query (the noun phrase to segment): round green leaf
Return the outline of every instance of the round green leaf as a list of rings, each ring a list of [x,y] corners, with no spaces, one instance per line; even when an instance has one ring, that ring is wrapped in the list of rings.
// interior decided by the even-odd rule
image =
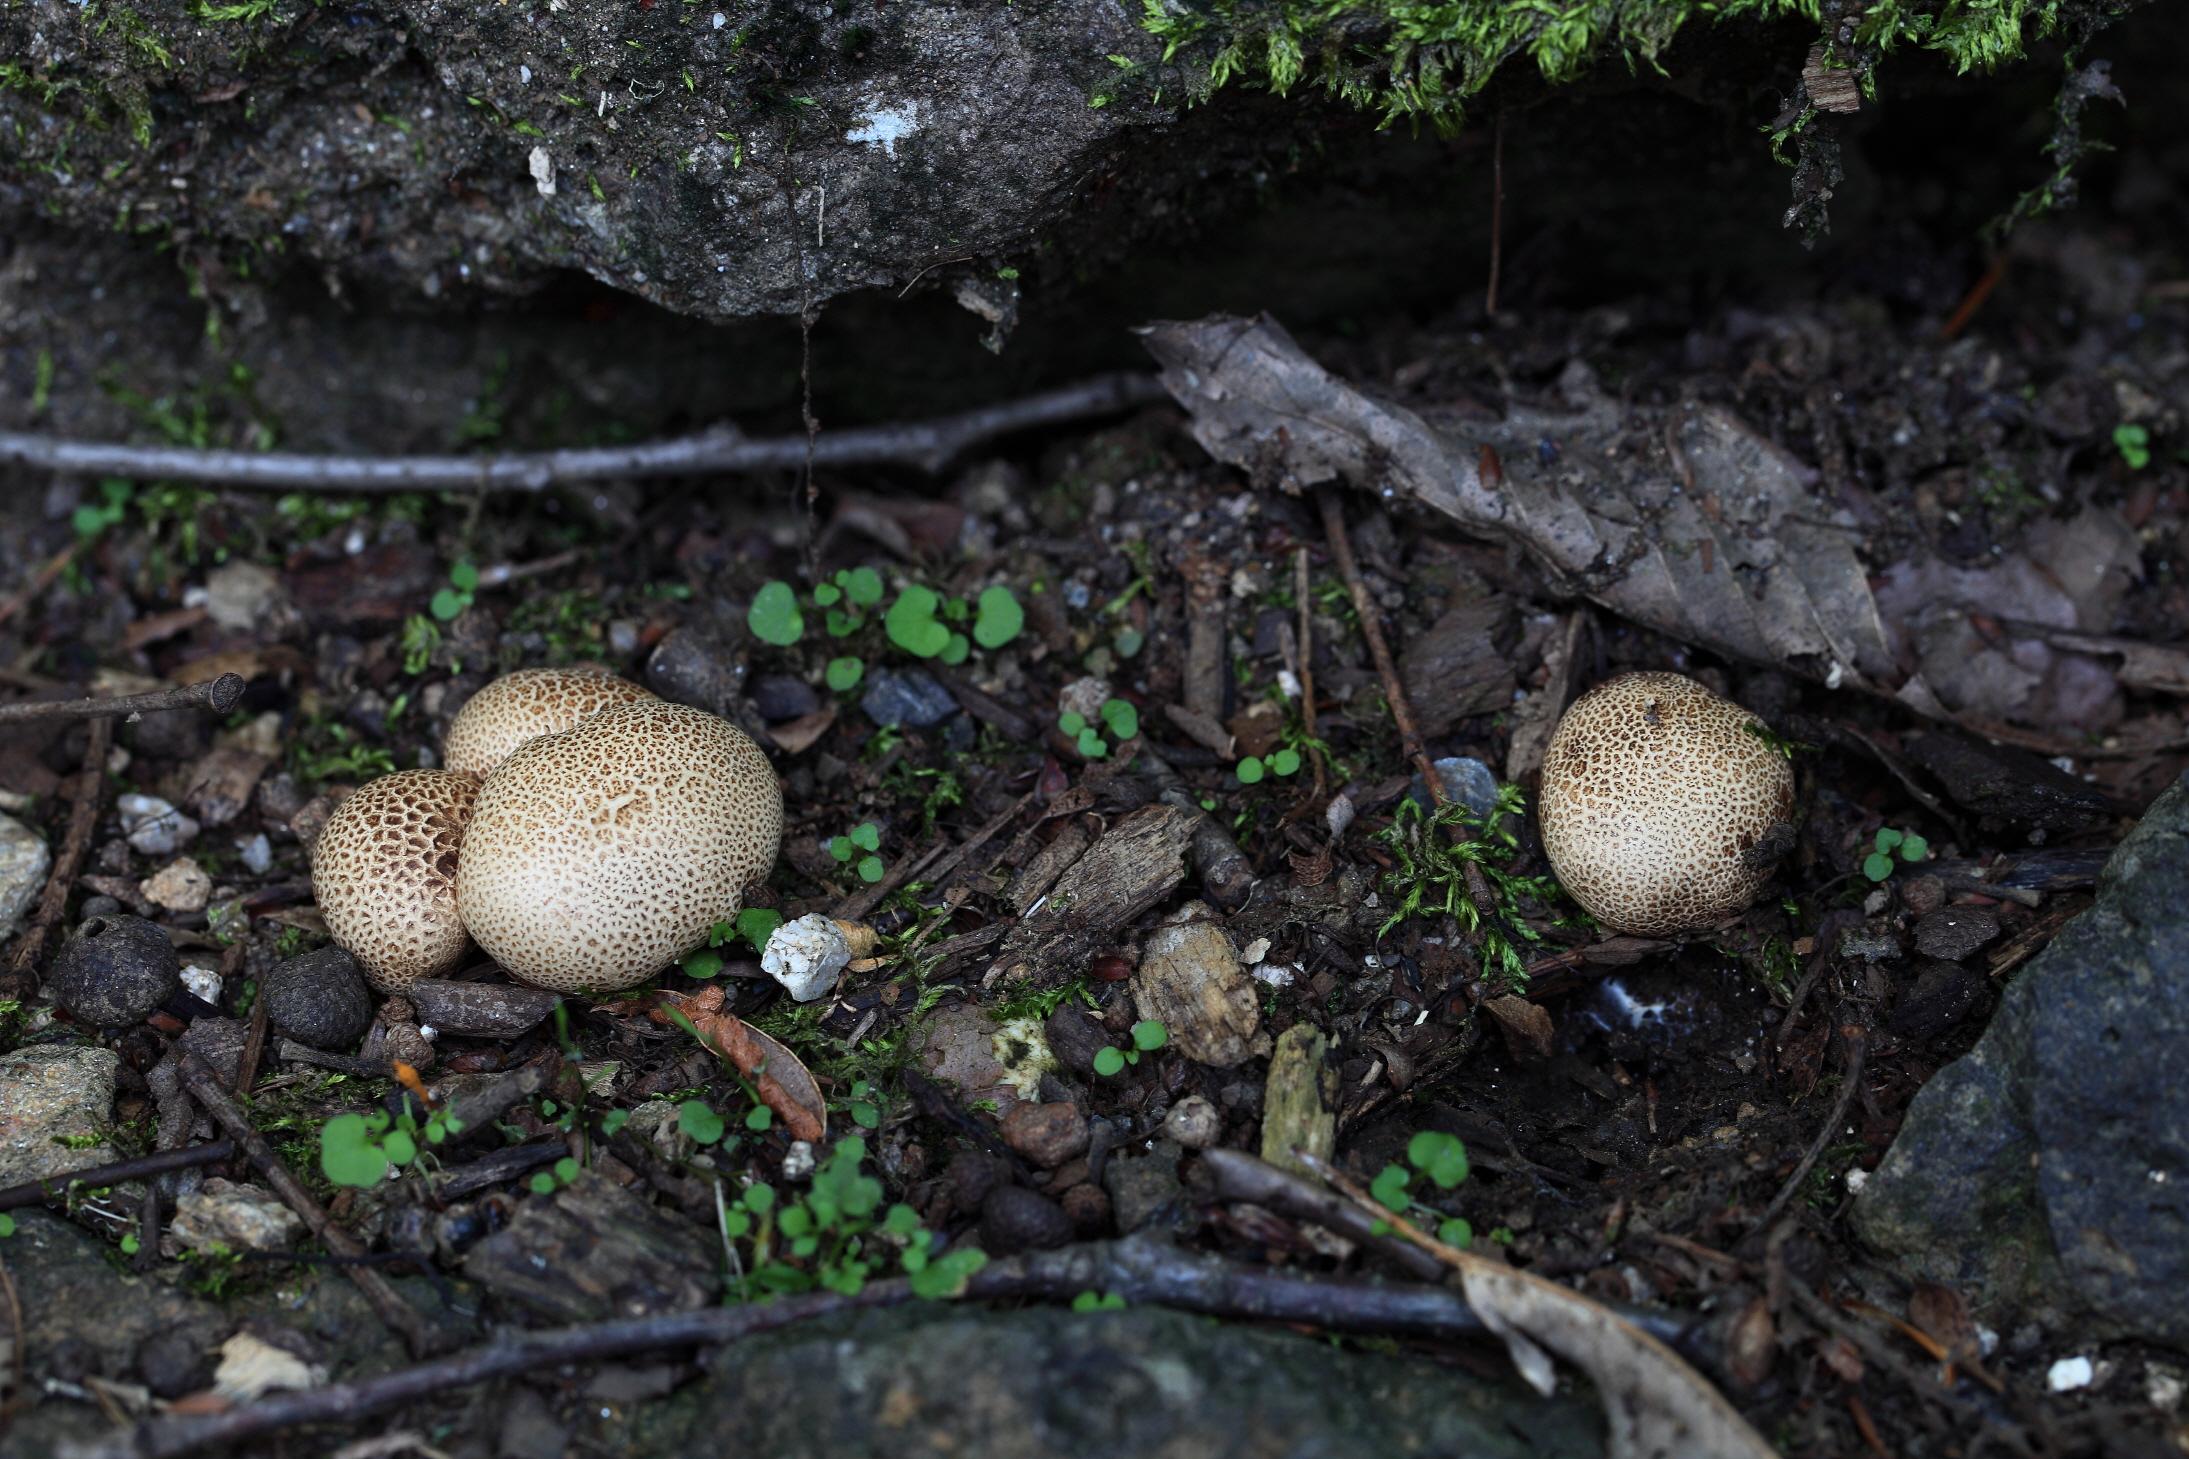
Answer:
[[[844,656],[830,660],[825,671],[825,680],[831,690],[838,693],[848,692],[858,684],[863,674],[863,661],[857,656]]]
[[[1090,727],[1079,731],[1076,743],[1076,747],[1080,754],[1089,759],[1100,759],[1106,756],[1109,748],[1106,742]]]
[[[862,566],[853,570],[844,577],[844,587],[847,595],[856,606],[867,607],[879,603],[884,593],[884,583],[878,572],[874,568]]]
[[[1416,1168],[1424,1172],[1442,1189],[1449,1189],[1466,1180],[1469,1173],[1469,1165],[1462,1142],[1450,1134],[1436,1131],[1421,1131],[1412,1137],[1408,1147],[1408,1160]]]
[[[710,1145],[719,1141],[725,1131],[725,1123],[720,1114],[699,1100],[686,1100],[679,1105],[679,1131],[702,1145]]]
[[[686,955],[680,962],[680,966],[687,976],[697,979],[711,978],[718,974],[725,963],[719,954],[709,949],[702,948]]]
[[[740,912],[736,922],[737,932],[758,952],[764,952],[768,941],[785,920],[780,912],[765,908],[749,908]]]
[[[858,875],[867,883],[879,882],[885,874],[884,864],[878,856],[869,854],[859,861],[856,868]]]
[[[1912,863],[1924,860],[1929,854],[1927,839],[1915,833],[1910,832],[1906,834],[1899,849],[1899,854],[1904,860]]]
[[[843,595],[841,589],[832,583],[825,582],[818,585],[813,589],[812,598],[816,605],[830,607],[838,603]]]
[[[1128,700],[1113,697],[1104,703],[1101,710],[1102,718],[1115,737],[1121,741],[1130,739],[1138,733],[1139,726],[1136,708]]]
[[[847,836],[837,836],[828,843],[829,852],[838,862],[845,862],[851,859],[856,849],[851,838]]]
[[[1297,751],[1290,748],[1279,749],[1272,755],[1267,763],[1268,770],[1279,776],[1289,776],[1296,773],[1301,767],[1301,759]]]
[[[429,609],[434,617],[444,622],[452,620],[461,614],[470,604],[469,597],[447,588],[437,590],[430,601]]]
[[[556,1161],[552,1169],[558,1182],[564,1184],[574,1181],[580,1173],[581,1167],[576,1159],[568,1156]]]
[[[880,834],[877,826],[871,822],[863,822],[850,832],[849,839],[855,846],[868,851],[878,851],[879,847]]]
[[[380,1148],[369,1140],[363,1115],[348,1113],[331,1118],[321,1130],[321,1165],[329,1180],[339,1185],[370,1187],[385,1178],[389,1165]]]
[[[1123,628],[1113,638],[1113,649],[1121,658],[1132,658],[1144,647],[1145,637],[1140,631],[1130,628]]]
[[[906,588],[884,617],[885,629],[891,641],[908,652],[923,658],[935,657],[948,646],[950,630],[935,619],[935,613],[940,600],[931,589],[916,584]]]
[[[1235,767],[1236,777],[1242,785],[1256,784],[1263,780],[1265,773],[1264,763],[1256,757],[1249,756],[1240,760]]]
[[[1410,1202],[1407,1192],[1412,1174],[1398,1164],[1388,1164],[1370,1185],[1371,1195],[1381,1204],[1391,1211],[1402,1214],[1408,1209]]]
[[[1450,1218],[1443,1221],[1439,1226],[1437,1234],[1439,1240],[1450,1246],[1463,1250],[1471,1248],[1472,1236],[1471,1224],[1463,1218]]]
[[[469,594],[477,589],[480,579],[479,571],[475,565],[467,560],[460,560],[451,566],[449,577],[454,587],[463,593]]]
[[[776,1195],[771,1186],[763,1182],[758,1182],[746,1189],[741,1203],[755,1214],[765,1214],[773,1208],[776,1202]]]
[[[1155,1020],[1142,1020],[1132,1026],[1131,1033],[1135,1046],[1141,1051],[1150,1051],[1162,1048],[1168,1043],[1167,1029],[1162,1022]]]
[[[979,597],[977,615],[972,635],[973,640],[985,648],[993,649],[1011,641],[1023,630],[1024,611],[1008,587],[997,585],[985,589]]]
[[[803,632],[803,623],[793,590],[787,582],[777,580],[765,584],[756,595],[748,613],[748,626],[761,641],[780,646],[787,646],[798,641]]]
[[[854,1101],[849,1106],[849,1113],[856,1124],[863,1128],[872,1129],[879,1126],[879,1113],[874,1105],[861,1101]]]
[[[623,1109],[612,1109],[603,1116],[601,1126],[604,1135],[611,1137],[620,1131],[628,1121],[631,1111]]]
[[[1889,851],[1899,846],[1905,837],[1899,830],[1888,828],[1880,828],[1876,834],[1875,848],[1880,851]]]
[[[753,1132],[763,1132],[772,1127],[772,1111],[765,1105],[757,1105],[748,1112],[745,1121],[746,1127]]]
[[[529,1189],[536,1194],[544,1195],[551,1194],[556,1188],[555,1176],[548,1172],[542,1172],[532,1177],[528,1183]]]
[[[1884,882],[1891,877],[1894,863],[1890,854],[1881,851],[1868,854],[1863,863],[1863,871],[1868,878],[1875,882]]]
[[[1060,715],[1056,725],[1064,735],[1076,737],[1087,729],[1087,722],[1082,716],[1075,712],[1068,711]]]
[[[969,655],[970,646],[965,634],[953,632],[949,634],[947,644],[940,656],[943,663],[951,665],[962,664]]]
[[[1096,1074],[1107,1077],[1113,1077],[1122,1071],[1125,1066],[1125,1059],[1123,1053],[1113,1046],[1106,1046],[1095,1054],[1092,1061],[1092,1066]]]

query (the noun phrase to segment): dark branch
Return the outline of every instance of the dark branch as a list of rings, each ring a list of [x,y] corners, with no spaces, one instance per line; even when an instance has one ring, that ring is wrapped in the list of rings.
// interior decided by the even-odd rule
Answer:
[[[1010,432],[1107,414],[1170,398],[1154,375],[1116,372],[1024,399],[927,421],[826,432],[815,437],[747,438],[732,425],[674,440],[630,446],[488,456],[381,458],[193,449],[69,441],[22,433],[0,433],[0,460],[63,472],[136,478],[227,482],[243,486],[362,493],[442,489],[542,491],[554,485],[611,478],[648,477],[803,468],[809,460],[820,466],[906,464],[934,473],[971,445]]]
[[[104,699],[34,701],[0,705],[0,724],[50,719],[83,719],[116,718],[129,720],[146,713],[203,708],[222,715],[232,710],[247,688],[247,681],[231,672],[209,682],[145,694]]]
[[[302,1424],[351,1421],[447,1389],[510,1374],[657,1350],[726,1343],[831,1312],[901,1304],[912,1298],[904,1280],[871,1282],[856,1296],[814,1293],[773,1301],[503,1337],[487,1346],[387,1375],[301,1393],[283,1394],[215,1416],[160,1419],[115,1436],[93,1452],[103,1459],[172,1459],[205,1447],[232,1447],[256,1435]],[[1312,1324],[1335,1329],[1447,1337],[1487,1335],[1487,1330],[1457,1290],[1434,1286],[1290,1275],[1182,1251],[1157,1238],[1140,1236],[1113,1243],[1094,1243],[994,1262],[971,1278],[967,1298],[1068,1300],[1088,1290],[1119,1294],[1131,1303],[1160,1304],[1215,1315]]]
[[[80,1185],[89,1188],[109,1187],[133,1180],[143,1180],[172,1171],[226,1160],[234,1150],[232,1142],[226,1139],[66,1173],[0,1190],[0,1211],[44,1204],[64,1205],[71,1187]]]

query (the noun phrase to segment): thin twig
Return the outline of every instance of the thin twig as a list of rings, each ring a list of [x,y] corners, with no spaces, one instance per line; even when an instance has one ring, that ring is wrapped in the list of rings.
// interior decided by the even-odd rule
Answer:
[[[262,987],[254,997],[246,1038],[238,1063],[233,1089],[236,1094],[248,1094],[253,1086],[262,1056],[270,1024],[269,1004]],[[246,944],[240,937],[230,953],[238,953]],[[229,959],[224,957],[223,980],[234,970],[225,965]]]
[[[56,580],[90,540],[80,537],[59,552],[42,567],[31,583],[0,605],[0,624],[11,619]]]
[[[1756,1224],[1758,1230],[1768,1230],[1797,1193],[1847,1116],[1861,1083],[1867,1044],[1866,1030],[1858,1023],[1841,1024],[1840,1031],[1846,1050],[1842,1084],[1830,1116],[1820,1129],[1800,1163]]]
[[[14,973],[24,976],[40,955],[50,931],[59,922],[97,822],[105,788],[105,764],[109,751],[113,722],[111,718],[92,719],[81,772],[76,779],[75,798],[65,836],[36,909],[13,959]]]
[[[248,687],[244,678],[230,672],[208,682],[132,696],[20,702],[0,706],[0,725],[52,719],[134,719],[148,713],[205,708],[222,715],[232,710]]]
[[[1312,657],[1313,647],[1313,623],[1309,548],[1302,546],[1295,553],[1295,593],[1298,609],[1298,626],[1297,641],[1304,733],[1311,742],[1319,738]],[[1315,779],[1315,793],[1319,800],[1327,791],[1326,767],[1320,747],[1311,748]]]
[[[176,1170],[224,1161],[234,1152],[233,1142],[225,1139],[61,1174],[0,1190],[0,1211],[40,1205],[65,1205],[73,1186],[90,1188],[110,1187],[134,1180],[144,1180]]]
[[[232,1451],[248,1438],[304,1424],[347,1422],[439,1392],[492,1378],[643,1352],[730,1343],[821,1315],[902,1304],[912,1299],[907,1282],[896,1279],[870,1282],[856,1294],[813,1292],[779,1299],[541,1332],[508,1332],[489,1345],[390,1374],[298,1393],[283,1393],[215,1415],[159,1418],[86,1449],[86,1459],[172,1459],[208,1447]],[[1459,1292],[1439,1286],[1292,1275],[1183,1251],[1164,1240],[1143,1236],[1112,1243],[1090,1243],[993,1262],[971,1278],[964,1296],[969,1300],[1042,1299],[1069,1301],[1082,1291],[1110,1291],[1133,1303],[1163,1304],[1195,1312],[1357,1331],[1448,1337],[1483,1335],[1487,1330]]]
[[[227,1132],[271,1187],[333,1254],[347,1258],[366,1255],[364,1245],[343,1228],[282,1162],[221,1083],[215,1070],[196,1052],[188,1052],[181,1061],[181,1075],[190,1092]],[[383,1275],[367,1267],[349,1266],[348,1273],[384,1323],[404,1336],[414,1356],[424,1356],[448,1347],[449,1335],[431,1323],[397,1292]]]
[[[1423,773],[1432,797],[1441,803],[1445,798],[1442,783],[1427,757],[1393,659],[1381,629],[1378,608],[1358,570],[1344,522],[1342,506],[1335,493],[1325,490],[1318,492],[1318,500],[1328,542],[1342,579],[1348,588],[1400,736],[1403,754]]]
[[[1489,278],[1485,298],[1485,313],[1494,322],[1497,309],[1501,268],[1502,215],[1504,196],[1502,165],[1505,118],[1501,109],[1496,122],[1493,145],[1493,203],[1491,229]]]
[[[946,837],[939,844],[917,858],[908,855],[901,858],[881,880],[860,889],[847,898],[830,914],[835,920],[853,922],[866,917],[881,900],[923,869],[940,855],[948,845]]]
[[[1805,1316],[1856,1345],[1868,1356],[1920,1395],[1962,1418],[1975,1416],[1977,1411],[1974,1405],[1952,1393],[1899,1355],[1879,1336],[1864,1325],[1845,1318],[1828,1303],[1813,1293],[1799,1280],[1787,1284],[1787,1293]]]
[[[797,469],[811,456],[818,466],[902,464],[937,472],[964,450],[995,435],[1114,413],[1170,397],[1154,375],[1116,372],[1019,400],[926,421],[875,426],[806,436],[749,439],[730,425],[682,438],[635,445],[490,456],[363,457],[138,446],[63,440],[21,433],[0,433],[0,460],[54,471],[151,479],[228,482],[249,487],[371,493],[431,490],[505,490],[539,492],[556,485],[595,480]]]

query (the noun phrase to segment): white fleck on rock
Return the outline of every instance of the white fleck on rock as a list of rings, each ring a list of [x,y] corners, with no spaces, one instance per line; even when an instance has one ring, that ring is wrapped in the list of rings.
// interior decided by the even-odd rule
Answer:
[[[12,935],[21,916],[43,889],[51,863],[50,852],[44,839],[28,827],[11,817],[0,815],[0,936]]]
[[[798,1002],[811,1002],[826,995],[852,957],[851,947],[837,923],[822,914],[810,914],[775,929],[762,956],[763,969],[789,991]]]
[[[301,1220],[269,1190],[216,1177],[207,1179],[198,1190],[180,1196],[168,1232],[178,1249],[197,1251],[271,1251],[288,1249],[302,1230]]]
[[[0,1057],[0,1186],[9,1186],[110,1162],[117,1158],[104,1138],[110,1126],[119,1056],[106,1048],[38,1044]],[[78,1149],[59,1141],[81,1142],[93,1136],[96,1142]]]
[[[788,1181],[798,1181],[807,1179],[812,1175],[816,1164],[814,1149],[810,1141],[798,1140],[792,1142],[785,1156],[782,1167],[783,1177]]]
[[[1326,809],[1325,816],[1326,823],[1333,838],[1341,837],[1355,818],[1356,806],[1350,796],[1341,795],[1333,798]]]
[[[215,1373],[213,1392],[233,1404],[251,1403],[271,1390],[307,1391],[326,1385],[329,1371],[244,1331],[232,1336],[221,1346],[221,1361]]]
[[[992,1046],[1004,1079],[1024,1101],[1039,1102],[1041,1075],[1057,1068],[1057,1060],[1047,1041],[1043,1025],[1039,1019],[1029,1016],[1005,1021],[993,1036]]]
[[[546,146],[536,146],[529,152],[528,165],[538,193],[543,198],[552,198],[557,194],[553,162]]]
[[[204,910],[211,900],[212,884],[210,877],[191,857],[180,857],[140,884],[140,890],[147,900],[175,912],[194,912]]]
[[[263,831],[247,837],[236,838],[236,846],[245,867],[255,875],[265,875],[272,867],[272,854],[269,838]]]
[[[150,856],[169,856],[191,844],[200,832],[199,823],[176,809],[169,801],[156,797],[131,792],[118,797],[116,804],[128,844],[140,853]]]
[[[2095,1378],[2095,1370],[2091,1359],[2084,1355],[2055,1361],[2048,1370],[2046,1379],[2049,1390],[2056,1393],[2078,1390],[2090,1386]]]
[[[1870,1172],[1859,1168],[1850,1169],[1846,1174],[1845,1183],[1850,1194],[1859,1195],[1868,1183]]]
[[[846,134],[846,140],[881,146],[887,155],[893,156],[896,143],[917,130],[918,106],[916,100],[876,107]],[[724,22],[718,15],[715,22],[718,28]]]
[[[280,578],[273,570],[238,557],[213,570],[207,577],[207,614],[216,625],[233,632],[250,632],[272,607],[282,590]]]
[[[223,981],[217,969],[195,964],[185,964],[180,970],[180,978],[183,985],[191,994],[210,1004],[218,1005],[223,989]]]

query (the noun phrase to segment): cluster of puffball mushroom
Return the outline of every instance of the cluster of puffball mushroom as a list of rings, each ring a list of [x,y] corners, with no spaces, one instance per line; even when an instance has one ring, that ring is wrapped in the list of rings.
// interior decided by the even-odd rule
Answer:
[[[350,953],[379,992],[394,994],[457,969],[470,941],[521,982],[560,992],[609,993],[645,984],[739,912],[744,889],[771,872],[782,836],[781,786],[764,751],[715,714],[667,701],[600,668],[522,670],[490,683],[462,707],[447,735],[443,769],[399,771],[368,782],[342,802],[310,849],[316,899],[334,942]]]

